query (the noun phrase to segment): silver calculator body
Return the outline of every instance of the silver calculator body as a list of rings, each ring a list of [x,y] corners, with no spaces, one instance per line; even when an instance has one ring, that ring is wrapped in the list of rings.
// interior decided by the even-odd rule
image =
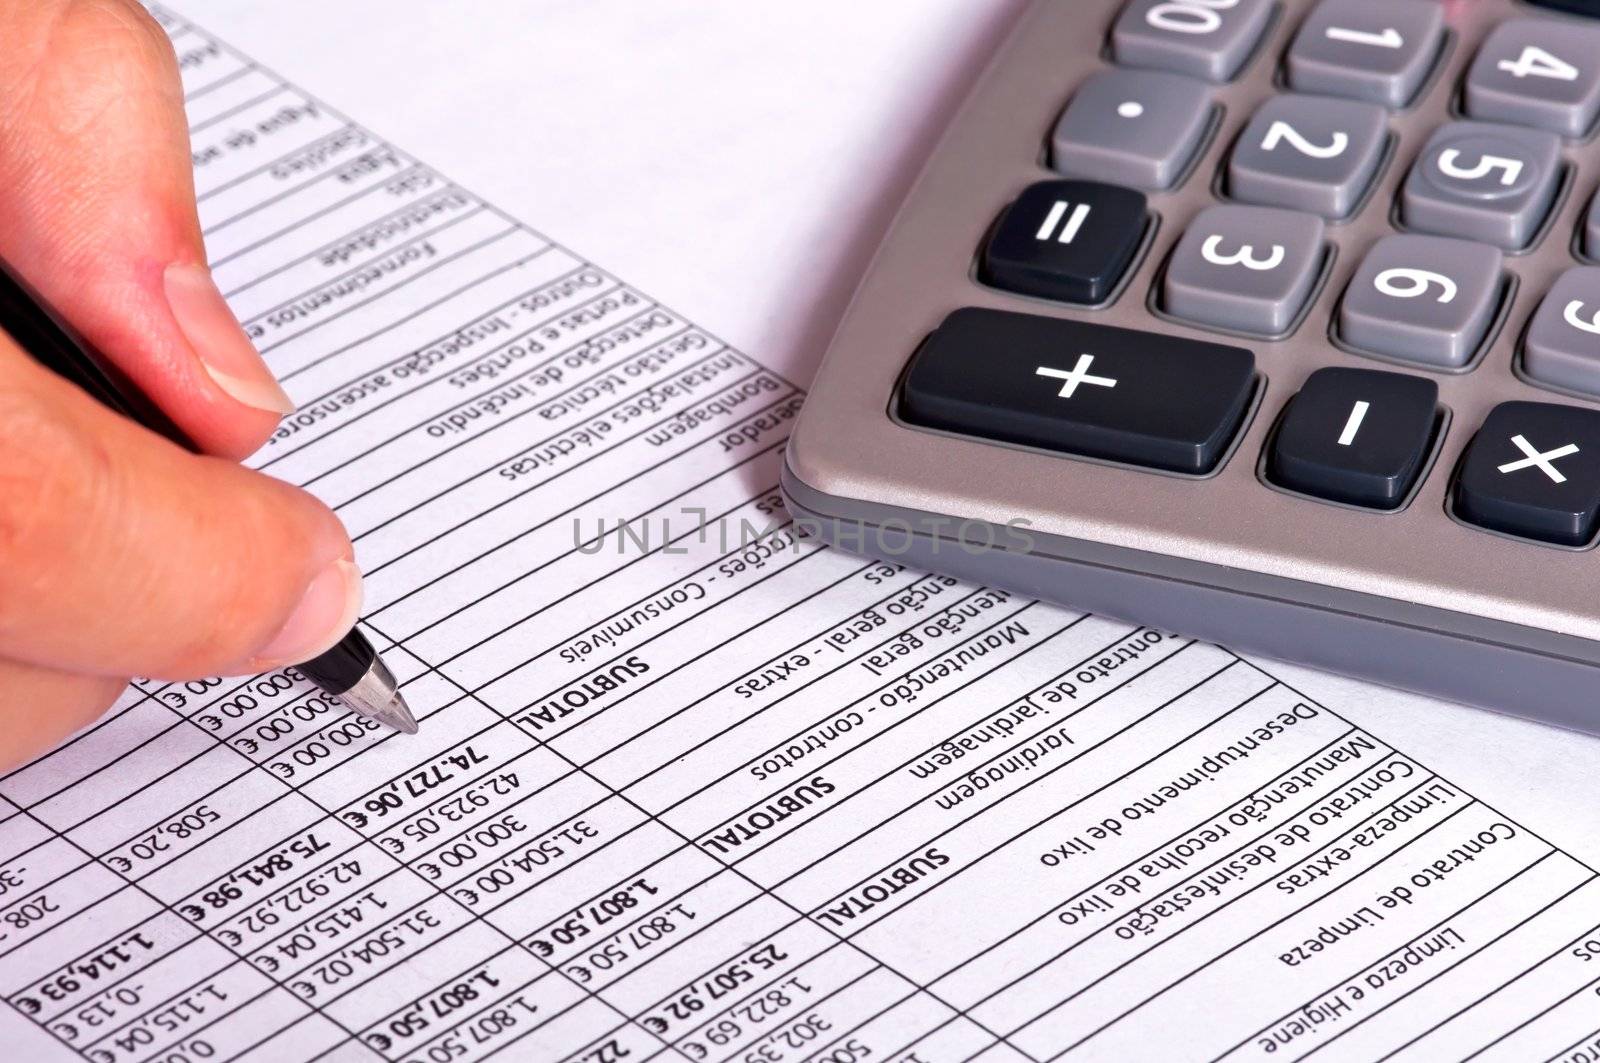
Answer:
[[[1600,731],[1600,566],[1593,524],[1569,493],[1600,488],[1600,447],[1583,434],[1600,414],[1600,291],[1579,307],[1593,246],[1586,233],[1600,175],[1593,93],[1600,92],[1600,19],[1507,0],[1037,0],[1021,19],[953,121],[889,231],[832,342],[787,450],[782,486],[793,515],[833,545],[1270,656],[1587,731]],[[1319,369],[1370,369],[1433,384],[1424,440],[1380,504],[1305,485],[1274,450]],[[1300,182],[1295,170],[1363,137],[1358,130],[1272,129],[1270,108],[1300,95],[1360,102],[1350,122],[1380,118],[1365,177]],[[995,248],[1008,221],[1017,253],[1062,253],[1068,229],[1086,254],[1126,243],[1121,264],[1062,299]],[[1075,195],[1046,189],[1028,217],[1016,217],[1033,186],[1067,178],[1136,189],[1146,198],[1133,235],[1096,233]],[[1385,403],[1336,392],[1337,418],[1298,426],[1333,464],[1382,423]],[[1181,425],[1195,366],[1214,356],[1243,389],[1213,402],[1224,430],[1205,441]],[[1125,140],[1122,125],[1185,113],[1184,96],[1199,98],[1204,128],[1161,132],[1156,147]],[[1167,405],[1134,417],[1160,447],[1130,450],[1119,420],[1145,389]],[[1574,522],[1540,525],[1533,512],[1559,484]],[[1430,35],[1414,56],[1390,42],[1410,32]],[[1272,290],[1276,259],[1300,272]],[[1217,217],[1246,231],[1198,232]],[[1237,285],[1208,268],[1232,262]],[[1091,141],[1106,121],[1109,152]],[[1531,166],[1542,185],[1523,197]],[[1247,151],[1270,172],[1248,171]]]

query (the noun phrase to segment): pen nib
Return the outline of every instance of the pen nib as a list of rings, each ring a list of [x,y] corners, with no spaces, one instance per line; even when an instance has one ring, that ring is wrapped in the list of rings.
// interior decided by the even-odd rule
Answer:
[[[339,696],[344,705],[363,717],[375,720],[403,733],[414,735],[419,732],[419,725],[399,688],[398,682],[381,659],[375,657],[365,674],[351,687]]]
[[[419,732],[419,726],[402,694],[397,689],[389,702],[371,714],[372,718],[376,719],[405,734],[414,735]]]

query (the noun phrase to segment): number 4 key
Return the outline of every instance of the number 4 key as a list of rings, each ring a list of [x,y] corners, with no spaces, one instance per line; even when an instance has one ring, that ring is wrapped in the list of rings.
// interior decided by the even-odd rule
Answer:
[[[1583,137],[1600,114],[1600,26],[1574,22],[1555,22],[1548,19],[1520,18],[1501,23],[1484,42],[1469,71],[1463,94],[1468,115],[1530,126],[1569,137]]]

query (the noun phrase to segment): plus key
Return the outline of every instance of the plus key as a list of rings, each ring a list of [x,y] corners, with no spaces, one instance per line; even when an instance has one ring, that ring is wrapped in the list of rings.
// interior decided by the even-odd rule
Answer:
[[[1068,371],[1042,366],[1036,368],[1036,375],[1054,378],[1063,381],[1058,397],[1071,398],[1079,385],[1084,384],[1106,387],[1115,387],[1116,380],[1109,377],[1090,375],[1089,370],[1095,356],[1082,353],[1073,369]]]
[[[1109,461],[1198,475],[1215,469],[1242,425],[1254,387],[1254,357],[1248,349],[1058,318],[968,307],[951,313],[925,341],[913,359],[901,391],[899,413],[912,424]]]

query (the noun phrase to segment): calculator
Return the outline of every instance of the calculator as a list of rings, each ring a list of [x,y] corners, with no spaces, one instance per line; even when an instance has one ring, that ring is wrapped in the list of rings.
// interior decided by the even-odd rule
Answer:
[[[948,128],[886,236],[831,344],[786,451],[782,489],[800,527],[840,547],[1253,652],[1583,730],[1600,732],[1600,151],[1600,2],[1489,0],[1039,0],[1028,8]]]

